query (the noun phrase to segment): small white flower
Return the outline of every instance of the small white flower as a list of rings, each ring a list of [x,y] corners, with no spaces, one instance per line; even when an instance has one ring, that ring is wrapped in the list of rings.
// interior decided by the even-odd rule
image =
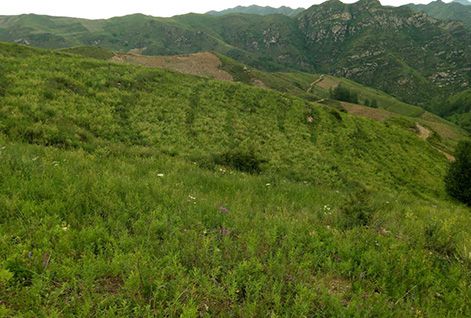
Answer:
[[[196,197],[192,196],[193,195],[188,195],[188,198],[191,200],[196,200]]]

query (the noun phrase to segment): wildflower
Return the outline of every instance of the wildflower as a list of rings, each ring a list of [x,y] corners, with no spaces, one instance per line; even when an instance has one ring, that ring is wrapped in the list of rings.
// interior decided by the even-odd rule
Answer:
[[[224,227],[221,227],[220,230],[220,234],[223,236],[227,236],[231,234],[231,231],[228,229]]]
[[[164,177],[164,174],[160,173],[156,175],[159,177]]]
[[[196,201],[196,197],[192,196],[193,195],[188,195],[188,197],[189,199],[194,201],[195,199]]]
[[[314,118],[312,116],[308,116],[307,118],[307,122],[309,123],[313,123],[314,122]]]
[[[272,185],[269,183],[266,184],[267,188],[268,187]]]
[[[229,209],[223,206],[220,206],[218,210],[222,213],[225,214],[229,213]]]
[[[69,225],[67,223],[63,222],[61,226],[61,229],[64,231],[68,231],[69,229]]]

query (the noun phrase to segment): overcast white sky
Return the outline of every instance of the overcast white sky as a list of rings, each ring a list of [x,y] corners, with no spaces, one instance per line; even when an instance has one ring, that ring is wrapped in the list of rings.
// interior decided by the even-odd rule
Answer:
[[[143,13],[149,15],[165,17],[191,12],[202,13],[212,10],[219,10],[237,6],[238,5],[249,5],[254,4],[266,6],[278,7],[284,5],[289,6],[294,8],[301,7],[307,8],[312,5],[323,2],[323,0],[88,0],[76,0],[72,1],[68,0],[0,0],[0,15],[14,15],[28,13],[45,14],[57,16],[64,16],[90,18],[92,19],[112,17],[135,13]],[[380,0],[385,5],[392,5],[396,6],[412,2],[417,3],[427,3],[432,0]],[[351,3],[356,1],[348,0],[344,0],[345,3]]]

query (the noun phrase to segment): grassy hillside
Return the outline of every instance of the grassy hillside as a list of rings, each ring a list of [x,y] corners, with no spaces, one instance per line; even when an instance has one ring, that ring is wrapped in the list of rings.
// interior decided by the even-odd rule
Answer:
[[[441,182],[448,162],[434,147],[397,123],[383,123],[355,117],[285,94],[236,83],[220,82],[142,67],[115,64],[59,53],[0,44],[0,103],[0,285],[0,315],[33,317],[102,316],[140,317],[145,316],[178,317],[218,316],[259,317],[268,313],[274,316],[372,316],[467,316],[471,313],[469,272],[471,243],[469,209],[447,199]]]
[[[368,87],[347,79],[324,75],[295,72],[264,72],[238,62],[226,56],[209,52],[172,56],[145,56],[133,53],[117,53],[92,47],[78,47],[61,51],[87,57],[91,57],[100,59],[113,57],[109,60],[120,63],[139,65],[155,68],[161,68],[179,72],[185,74],[191,74],[213,79],[235,81],[267,89],[271,89],[311,101],[317,101],[341,111],[346,111],[353,114],[377,120],[384,121],[390,119],[395,120],[400,115],[403,127],[419,132],[417,126],[421,125],[430,131],[431,136],[436,136],[434,144],[447,153],[451,153],[458,140],[466,137],[467,133],[453,124],[427,112],[423,108],[405,103],[381,91]],[[358,95],[358,105],[347,105],[331,99],[330,92],[340,85]],[[375,109],[367,106],[373,100],[376,104]],[[445,108],[441,105],[437,108]],[[462,122],[460,126],[465,126]]]

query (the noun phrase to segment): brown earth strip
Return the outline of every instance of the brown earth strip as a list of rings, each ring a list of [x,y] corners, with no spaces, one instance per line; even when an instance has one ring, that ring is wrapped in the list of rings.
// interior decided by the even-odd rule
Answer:
[[[354,115],[368,118],[379,121],[384,121],[387,119],[398,115],[383,109],[367,107],[361,105],[344,102],[341,102],[342,107],[349,113]]]
[[[186,74],[201,76],[219,80],[233,81],[233,77],[227,72],[220,69],[222,64],[219,58],[215,54],[208,52],[202,52],[188,55],[166,56],[145,56],[133,53],[117,53],[111,60],[120,63],[125,63],[141,65],[149,67],[161,68]]]

